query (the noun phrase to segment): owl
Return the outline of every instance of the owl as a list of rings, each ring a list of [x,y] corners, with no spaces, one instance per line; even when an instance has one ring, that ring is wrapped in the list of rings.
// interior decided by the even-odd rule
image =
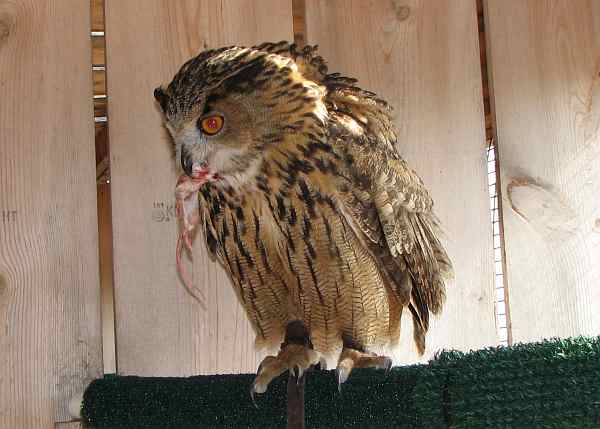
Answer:
[[[412,318],[414,339],[418,352],[423,354],[430,315],[441,312],[445,297],[445,285],[452,275],[452,264],[439,239],[438,223],[432,210],[433,201],[419,176],[409,167],[396,148],[398,144],[389,104],[372,92],[361,89],[354,79],[330,72],[314,46],[301,48],[286,42],[266,43],[250,48],[236,46],[207,50],[186,62],[168,85],[158,87],[154,93],[175,146],[176,160],[183,172],[176,185],[177,210],[182,230],[178,246],[178,266],[183,246],[190,248],[192,232],[199,225],[210,254],[224,268],[254,330],[257,347],[275,351],[260,363],[251,393],[264,393],[271,380],[287,370],[298,376],[316,363],[336,369],[338,384],[345,382],[354,367],[390,368],[392,360],[383,353],[375,353],[398,344],[402,315]]]

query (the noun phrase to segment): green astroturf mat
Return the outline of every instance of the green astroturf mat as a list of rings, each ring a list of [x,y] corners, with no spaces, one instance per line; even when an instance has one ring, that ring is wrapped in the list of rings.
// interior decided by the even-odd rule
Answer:
[[[590,338],[579,337],[480,350],[467,353],[451,351],[441,353],[426,365],[417,365],[394,368],[387,374],[380,370],[354,370],[339,394],[334,371],[311,371],[306,378],[306,428],[600,428],[600,337]],[[91,383],[84,396],[82,414],[87,427],[98,429],[181,429],[218,427],[241,428],[284,428],[286,424],[286,391],[287,375],[282,375],[271,384],[268,391],[257,398],[258,410],[252,403],[249,393],[254,374],[175,378],[107,376]]]

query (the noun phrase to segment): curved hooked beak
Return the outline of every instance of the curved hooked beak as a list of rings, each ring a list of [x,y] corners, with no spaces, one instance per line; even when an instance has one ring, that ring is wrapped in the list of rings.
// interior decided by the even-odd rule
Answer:
[[[182,148],[181,153],[181,166],[183,170],[187,176],[192,177],[193,175],[193,161],[190,155]]]

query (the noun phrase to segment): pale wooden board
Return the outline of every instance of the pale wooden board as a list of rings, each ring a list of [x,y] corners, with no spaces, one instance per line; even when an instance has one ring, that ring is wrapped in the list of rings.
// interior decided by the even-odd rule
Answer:
[[[600,2],[591,0],[515,1],[491,1],[486,4],[489,54],[495,104],[503,197],[507,273],[514,341],[529,341],[552,336],[596,335],[600,333],[600,126]]]
[[[330,69],[359,79],[362,87],[375,91],[389,101],[396,109],[400,152],[419,173],[430,190],[447,237],[446,244],[456,269],[456,281],[447,290],[448,299],[442,316],[434,321],[428,335],[428,347],[424,360],[441,348],[469,349],[495,344],[497,340],[494,317],[492,236],[487,189],[484,124],[476,10],[474,1],[332,1],[306,0],[306,30],[308,43],[319,44],[322,55],[329,61]],[[401,348],[395,352],[397,364],[416,360],[416,353],[412,344],[412,324],[409,317],[403,317]]]
[[[269,40],[292,39],[291,2],[278,0],[260,1],[147,1],[141,9],[138,1],[106,1],[106,25],[111,156],[117,339],[117,368],[123,374],[160,375],[186,375],[202,373],[255,372],[259,357],[253,347],[254,335],[223,271],[207,257],[202,237],[197,237],[194,249],[194,283],[208,296],[208,308],[205,312],[182,286],[176,273],[175,256],[177,229],[173,210],[176,175],[170,140],[161,124],[161,115],[153,98],[153,88],[170,80],[181,64],[204,48],[238,43],[249,45]]]
[[[90,66],[90,4],[79,0],[52,2],[28,1],[0,3],[0,155],[0,428],[53,428],[55,421],[69,419],[66,406],[69,398],[102,373],[99,295],[93,114],[91,97],[92,85]]]
[[[56,424],[54,429],[81,429],[82,426],[80,422],[66,422],[64,423],[58,423]]]

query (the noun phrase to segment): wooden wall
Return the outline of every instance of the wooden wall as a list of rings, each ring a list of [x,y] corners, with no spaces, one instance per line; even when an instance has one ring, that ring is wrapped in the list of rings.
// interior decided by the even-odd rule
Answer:
[[[527,0],[500,1],[486,2],[489,57],[493,87],[502,185],[508,281],[513,337],[517,341],[529,341],[551,336],[596,335],[600,333],[600,164],[600,2],[593,0]]]
[[[202,240],[196,240],[193,265],[193,280],[208,298],[208,309],[203,311],[196,300],[181,286],[176,272],[174,255],[177,232],[174,210],[175,163],[169,138],[161,124],[161,115],[154,102],[153,91],[159,84],[168,82],[183,62],[204,48],[233,44],[251,45],[266,40],[292,39],[291,2],[272,0],[257,2],[245,0],[221,2],[153,0],[140,9],[138,0],[106,2],[106,23],[111,159],[116,315],[117,366],[120,373],[148,375],[154,374],[185,375],[204,373],[251,372],[256,370],[259,358],[253,348],[253,333],[224,272],[207,257]]]
[[[0,428],[53,428],[55,422],[68,419],[67,401],[92,379],[101,375],[101,349],[94,149],[91,66],[89,3],[76,0],[50,3],[31,0],[17,2],[0,2],[0,213]]]
[[[448,301],[442,316],[434,320],[428,340],[426,359],[439,349],[451,347],[466,350],[494,344],[497,340],[494,320],[492,236],[487,188],[486,151],[476,9],[473,1],[435,1],[382,2],[348,1],[306,0],[306,33],[308,43],[319,45],[322,54],[329,62],[331,70],[359,78],[362,86],[384,96],[395,108],[399,137],[398,150],[419,173],[432,193],[440,219],[447,236],[446,243],[456,271],[456,281],[447,289]],[[402,336],[405,347],[401,352],[398,363],[414,360],[411,323],[404,323]]]

